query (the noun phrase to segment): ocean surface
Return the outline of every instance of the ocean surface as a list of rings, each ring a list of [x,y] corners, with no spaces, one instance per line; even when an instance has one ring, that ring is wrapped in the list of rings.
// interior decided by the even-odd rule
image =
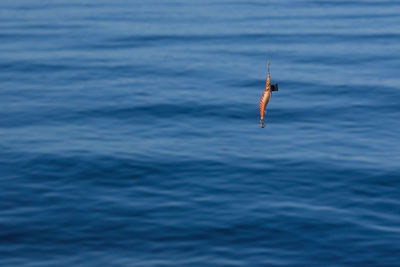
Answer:
[[[75,0],[53,1],[1,0],[0,5],[0,266],[339,266],[400,266],[400,256],[400,2],[393,0],[311,1],[211,0],[197,1],[169,0],[101,1]],[[264,89],[267,72],[267,57],[271,60],[271,83],[279,83],[279,91],[273,93],[266,115],[266,128],[259,127],[259,100]]]

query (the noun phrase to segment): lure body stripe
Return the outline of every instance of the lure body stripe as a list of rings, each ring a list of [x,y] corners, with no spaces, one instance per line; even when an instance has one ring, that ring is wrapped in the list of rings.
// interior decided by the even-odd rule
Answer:
[[[270,99],[272,94],[271,93],[270,86],[271,88],[270,75],[268,74],[266,85],[265,89],[260,101],[260,112],[261,120],[265,119],[264,118],[264,115],[266,107]]]

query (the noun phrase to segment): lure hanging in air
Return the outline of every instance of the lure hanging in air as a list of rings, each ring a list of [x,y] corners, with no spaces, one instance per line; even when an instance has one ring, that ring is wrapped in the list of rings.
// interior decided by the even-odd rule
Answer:
[[[266,108],[267,105],[271,97],[272,93],[272,91],[278,91],[278,84],[275,84],[271,85],[270,74],[270,62],[268,59],[268,74],[265,89],[260,101],[260,113],[261,117],[260,124],[261,128],[264,128],[265,126],[264,119],[264,115]]]

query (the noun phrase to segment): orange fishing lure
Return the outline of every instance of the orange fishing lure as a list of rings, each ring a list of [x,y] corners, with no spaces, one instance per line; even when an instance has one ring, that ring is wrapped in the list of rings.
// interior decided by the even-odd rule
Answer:
[[[265,126],[264,119],[264,115],[266,108],[267,105],[272,95],[271,91],[278,91],[278,84],[275,84],[271,86],[270,73],[270,62],[268,59],[268,75],[264,92],[261,98],[260,103],[260,114],[261,118],[260,123],[261,128],[264,128]]]

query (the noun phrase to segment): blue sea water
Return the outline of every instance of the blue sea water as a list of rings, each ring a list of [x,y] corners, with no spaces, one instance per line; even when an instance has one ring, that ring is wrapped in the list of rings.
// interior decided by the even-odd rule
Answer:
[[[200,1],[166,0],[105,1],[71,0],[43,1],[1,0],[0,8],[0,266],[397,266],[400,261],[400,2],[392,0],[313,1],[209,0]],[[267,109],[266,128],[259,128],[259,100],[265,85],[268,57],[271,61],[271,83],[279,83],[279,92],[274,92]]]

